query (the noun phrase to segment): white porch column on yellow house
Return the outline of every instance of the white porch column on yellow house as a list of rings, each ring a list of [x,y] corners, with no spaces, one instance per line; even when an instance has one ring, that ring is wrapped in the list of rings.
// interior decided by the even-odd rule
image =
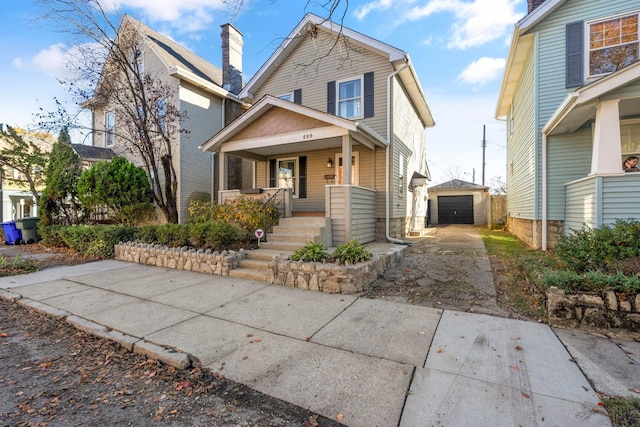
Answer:
[[[351,143],[349,135],[343,135],[342,138],[342,185],[353,185],[352,178],[352,150]]]
[[[619,110],[619,100],[608,100],[600,102],[596,110],[596,114],[591,169],[591,175],[622,173],[622,168],[621,164],[622,160],[620,131]]]

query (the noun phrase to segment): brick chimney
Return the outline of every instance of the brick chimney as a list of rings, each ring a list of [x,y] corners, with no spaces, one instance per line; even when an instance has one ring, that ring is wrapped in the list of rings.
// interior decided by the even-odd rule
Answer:
[[[533,11],[543,3],[547,0],[527,0],[528,6],[528,13],[530,13]]]
[[[223,87],[227,90],[234,94],[238,94],[242,88],[242,49],[243,43],[242,34],[234,27],[228,23],[221,26],[222,52]]]

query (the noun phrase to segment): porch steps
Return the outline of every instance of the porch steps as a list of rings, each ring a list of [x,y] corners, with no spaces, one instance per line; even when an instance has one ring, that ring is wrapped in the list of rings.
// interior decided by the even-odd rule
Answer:
[[[239,268],[228,271],[230,276],[236,278],[261,281],[267,281],[268,264],[276,257],[287,258],[297,249],[311,242],[324,244],[325,248],[331,247],[332,239],[331,219],[322,217],[288,217],[280,220],[279,225],[273,227],[273,232],[268,234],[268,241],[261,244],[259,249],[248,251],[247,258],[240,261]]]

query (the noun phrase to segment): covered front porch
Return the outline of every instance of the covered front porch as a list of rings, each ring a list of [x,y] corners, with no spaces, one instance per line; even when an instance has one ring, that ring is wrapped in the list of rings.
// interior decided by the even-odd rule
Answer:
[[[363,124],[338,117],[267,95],[238,119],[207,142],[202,148],[219,154],[219,202],[240,196],[267,199],[272,197],[282,201],[281,216],[322,216],[331,220],[331,245],[338,245],[353,240],[363,243],[376,241],[376,218],[384,217],[385,195],[377,188],[384,188],[386,141]],[[227,165],[232,156],[253,160],[252,187],[239,189],[229,189]]]
[[[627,169],[623,166],[626,159],[640,156],[640,63],[636,63],[569,94],[542,130],[542,177],[543,249],[546,249],[547,220],[564,220],[564,235],[585,225],[596,227],[614,223],[616,219],[640,218],[640,198],[636,196],[640,183],[640,173],[637,168]],[[565,218],[557,218],[559,212],[563,212]]]

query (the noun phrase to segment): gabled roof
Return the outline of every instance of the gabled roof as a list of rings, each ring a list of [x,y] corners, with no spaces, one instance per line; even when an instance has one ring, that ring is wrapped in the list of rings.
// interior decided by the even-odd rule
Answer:
[[[290,112],[315,120],[317,124],[316,131],[317,137],[313,140],[301,141],[297,131],[290,134],[285,133],[276,135],[278,145],[284,145],[296,143],[304,143],[307,150],[313,144],[324,138],[330,138],[336,136],[330,128],[339,129],[341,134],[348,133],[361,135],[356,138],[364,144],[371,146],[375,145],[383,147],[387,145],[386,140],[362,123],[346,119],[316,110],[306,106],[293,103],[267,94],[255,104],[246,112],[220,131],[204,144],[201,147],[203,151],[219,151],[221,145],[229,141],[256,122],[258,119],[274,109],[278,109]],[[271,135],[260,138],[255,144],[251,143],[252,147],[244,147],[255,151],[273,152],[267,140]]]
[[[308,13],[285,39],[247,84],[239,94],[240,99],[249,100],[253,99],[255,90],[263,85],[286,59],[304,39],[304,35],[312,28],[320,28],[334,34],[340,33],[354,43],[388,58],[395,70],[401,69],[405,64],[409,66],[399,73],[399,77],[406,88],[424,123],[428,128],[435,125],[432,115],[427,104],[425,95],[409,56],[406,52],[360,33],[313,14]]]
[[[118,30],[119,35],[124,28],[131,26],[141,38],[145,47],[152,50],[166,68],[169,74],[189,82],[210,92],[216,93],[222,97],[236,98],[222,87],[222,70],[168,37],[152,29],[129,15],[125,15]],[[83,106],[91,106],[91,99],[83,103]],[[100,78],[98,85],[102,84],[103,74]],[[106,64],[110,60],[107,58]]]
[[[544,134],[562,134],[575,131],[587,121],[595,118],[596,109],[602,98],[622,99],[620,106],[620,116],[629,116],[633,112],[637,111],[637,105],[631,103],[631,112],[624,111],[627,102],[637,101],[639,98],[627,95],[617,97],[611,93],[624,86],[640,82],[640,62],[636,62],[604,77],[588,85],[581,87],[567,95],[567,96],[542,129]]]
[[[526,32],[544,19],[564,3],[567,0],[547,0],[524,17],[514,27],[509,53],[503,76],[501,88],[495,115],[496,118],[506,117],[516,87],[521,77],[524,70],[524,65],[534,44],[534,35]]]
[[[472,183],[457,179],[455,179],[438,185],[436,185],[428,188],[429,191],[440,190],[484,190],[490,187],[480,185],[478,184]]]
[[[71,146],[76,153],[81,159],[89,161],[93,161],[110,160],[117,156],[114,151],[109,148],[105,148],[87,145],[79,144],[71,144]]]

